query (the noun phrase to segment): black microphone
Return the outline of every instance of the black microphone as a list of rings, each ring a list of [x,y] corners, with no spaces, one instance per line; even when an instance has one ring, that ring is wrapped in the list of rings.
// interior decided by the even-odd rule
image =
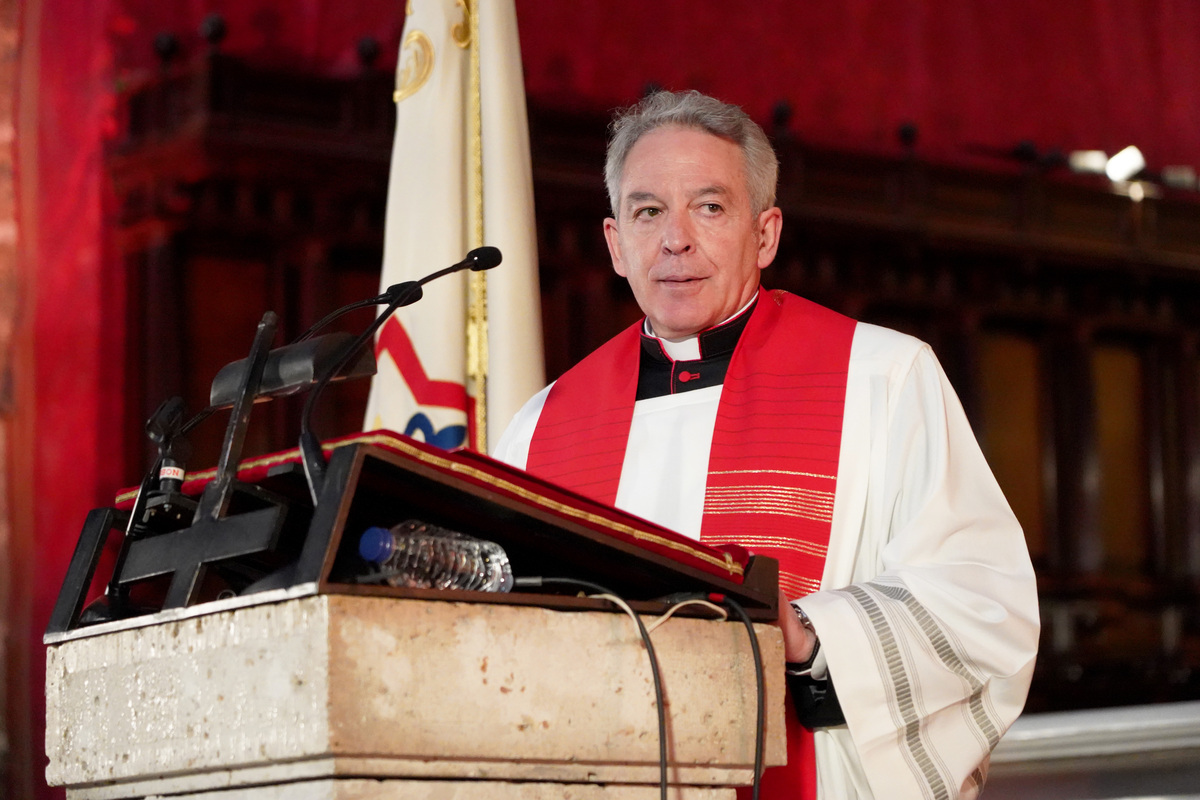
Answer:
[[[467,269],[478,271],[490,269],[501,263],[502,255],[498,247],[484,246],[471,250],[462,261],[426,276],[418,281],[407,281],[392,285],[378,296],[343,307],[328,315],[313,326],[297,341],[302,341],[333,319],[356,308],[384,303],[388,306],[376,317],[372,324],[350,343],[342,354],[319,379],[307,398],[302,413],[299,446],[310,491],[315,506],[324,483],[325,461],[319,441],[311,430],[311,419],[316,397],[365,343],[371,340],[375,333],[398,308],[412,304],[420,300],[423,294],[422,286],[445,275]]]
[[[483,246],[470,251],[462,261],[431,274],[417,281],[406,281],[394,284],[377,296],[352,303],[335,310],[321,319],[295,340],[293,344],[305,341],[330,322],[349,312],[371,305],[389,305],[396,302],[396,308],[412,304],[420,300],[424,294],[421,286],[445,275],[465,269],[481,271],[493,268],[502,262],[502,253],[497,247]],[[386,317],[388,312],[380,316]]]
[[[473,271],[481,271],[493,268],[501,263],[502,259],[501,251],[497,248],[492,246],[482,246],[469,252],[463,262],[471,262],[469,268]]]

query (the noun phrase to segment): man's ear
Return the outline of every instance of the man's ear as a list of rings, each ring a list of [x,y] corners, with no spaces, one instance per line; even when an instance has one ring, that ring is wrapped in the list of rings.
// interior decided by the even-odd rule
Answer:
[[[614,271],[621,277],[627,277],[621,256],[618,230],[616,220],[612,217],[604,219],[604,233],[613,267]]]
[[[777,207],[772,207],[760,213],[757,222],[759,229],[760,238],[757,256],[757,265],[760,270],[765,268],[772,263],[776,255],[781,236],[782,218],[782,211]]]

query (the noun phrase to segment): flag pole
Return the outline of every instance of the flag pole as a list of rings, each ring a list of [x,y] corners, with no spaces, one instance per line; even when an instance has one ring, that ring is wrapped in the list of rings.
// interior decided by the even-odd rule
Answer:
[[[466,378],[468,396],[475,402],[468,404],[470,442],[472,449],[487,453],[487,393],[488,357],[487,279],[484,272],[471,272],[468,283],[466,352],[467,372]],[[467,110],[469,141],[468,153],[469,217],[469,247],[473,249],[484,245],[484,213],[481,84],[479,42],[479,0],[457,0],[463,5],[468,36],[469,60],[469,106]]]

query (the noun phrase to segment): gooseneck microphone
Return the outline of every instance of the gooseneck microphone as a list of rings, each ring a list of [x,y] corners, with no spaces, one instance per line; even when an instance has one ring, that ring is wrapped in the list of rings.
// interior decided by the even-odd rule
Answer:
[[[302,413],[299,445],[303,466],[315,506],[323,485],[326,464],[319,441],[311,430],[311,419],[316,399],[324,388],[345,366],[397,309],[417,302],[423,295],[423,285],[446,275],[466,269],[481,271],[493,268],[501,263],[502,255],[498,247],[484,246],[470,251],[462,261],[426,276],[417,281],[406,281],[394,284],[377,296],[341,307],[320,320],[296,341],[303,341],[333,320],[350,311],[370,305],[387,304],[385,308],[367,328],[347,346],[345,350],[320,377],[307,397]]]
[[[431,274],[417,281],[405,281],[391,285],[382,293],[371,298],[354,302],[333,311],[314,324],[297,339],[296,343],[305,341],[331,322],[349,312],[372,305],[389,305],[395,302],[397,308],[412,304],[420,300],[423,295],[422,286],[445,275],[467,269],[474,271],[481,271],[493,268],[502,262],[502,254],[498,248],[490,246],[483,246],[470,251],[462,261]],[[386,311],[379,316],[385,318],[390,312]]]

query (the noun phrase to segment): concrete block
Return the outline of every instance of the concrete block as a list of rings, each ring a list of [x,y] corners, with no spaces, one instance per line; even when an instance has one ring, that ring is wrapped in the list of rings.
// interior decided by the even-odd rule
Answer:
[[[153,794],[156,786],[196,792],[240,785],[335,777],[474,779],[653,785],[658,779],[658,736],[650,664],[632,621],[621,613],[556,611],[535,607],[323,594],[61,642],[49,648],[47,666],[47,781],[88,791],[96,799]],[[745,629],[741,624],[674,617],[652,634],[665,688],[671,782],[704,785],[750,783],[754,753],[754,667]],[[767,670],[767,765],[785,761],[782,638],[774,626],[756,625]]]
[[[658,800],[660,793],[658,786],[598,785],[499,782],[495,781],[412,781],[344,779],[314,781],[265,787],[251,787],[183,795],[153,795],[147,800]],[[668,788],[668,800],[735,800],[735,789],[689,786]]]

